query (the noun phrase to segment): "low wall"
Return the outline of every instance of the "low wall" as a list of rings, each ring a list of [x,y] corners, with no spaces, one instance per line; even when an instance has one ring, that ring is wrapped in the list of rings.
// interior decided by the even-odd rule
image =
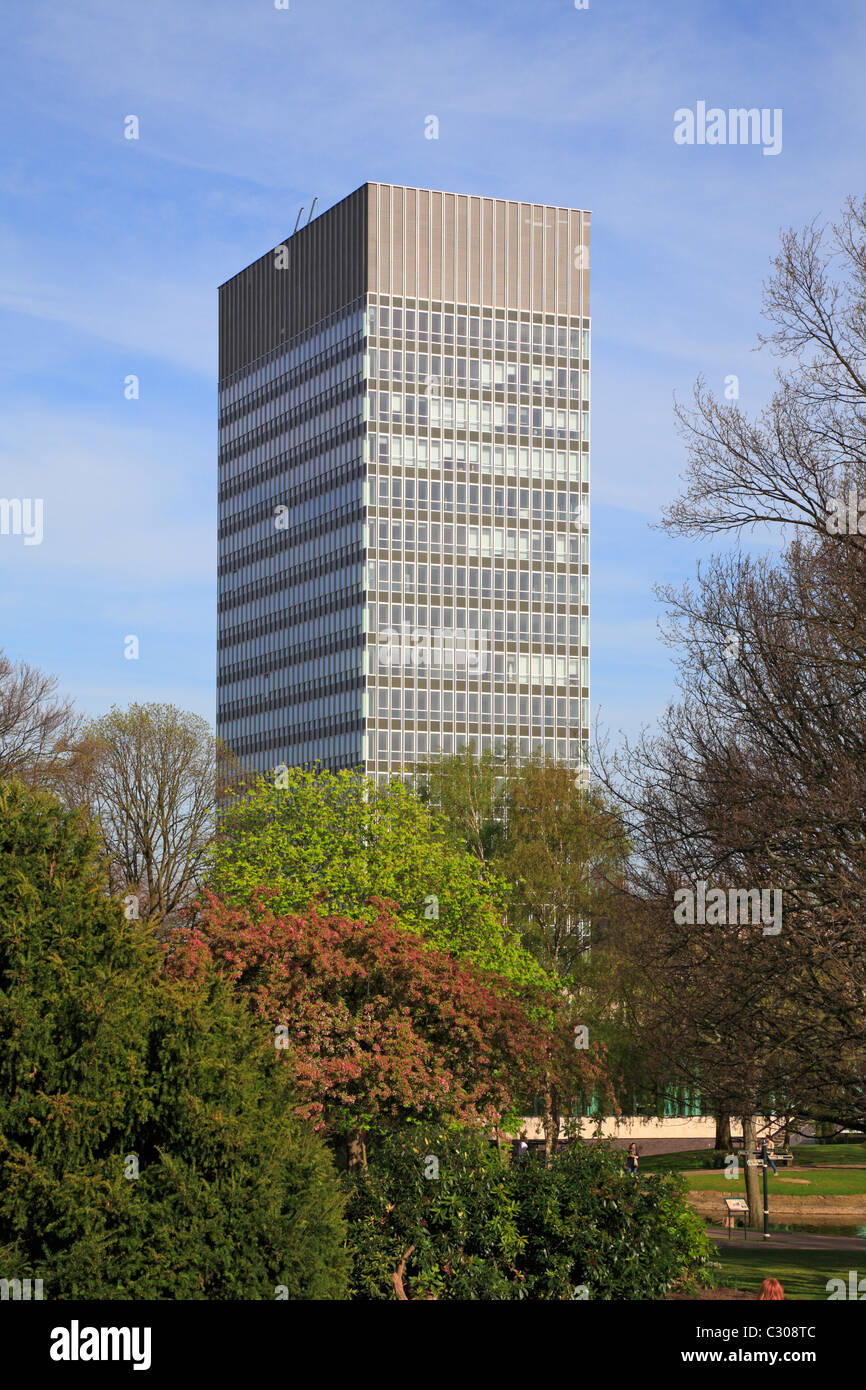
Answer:
[[[785,1193],[773,1185],[769,1198],[770,1221],[776,1222],[785,1217],[802,1221],[824,1220],[829,1223],[844,1224],[856,1224],[866,1217],[866,1194],[813,1195],[805,1194]],[[724,1193],[691,1190],[687,1194],[687,1201],[701,1216],[721,1224],[725,1215]]]
[[[598,1126],[592,1120],[580,1120],[579,1136],[584,1140],[605,1139],[611,1141],[618,1147],[626,1147],[635,1141],[645,1153],[666,1151],[669,1146],[680,1148],[713,1148],[715,1141],[715,1121],[713,1117],[671,1117],[662,1119],[641,1117],[607,1118]],[[525,1117],[523,1131],[528,1141],[544,1141],[543,1121],[535,1117]],[[742,1139],[742,1126],[732,1122],[732,1138]],[[568,1138],[568,1127],[564,1121],[561,1127],[561,1137]],[[766,1122],[759,1116],[758,1131],[762,1130]]]

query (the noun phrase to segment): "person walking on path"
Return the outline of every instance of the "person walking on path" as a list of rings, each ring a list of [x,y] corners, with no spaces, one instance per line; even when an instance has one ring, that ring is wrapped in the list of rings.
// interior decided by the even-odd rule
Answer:
[[[629,1147],[626,1158],[626,1171],[632,1178],[636,1179],[638,1174],[639,1155],[636,1143],[632,1142]]]
[[[773,1140],[768,1137],[765,1142],[766,1144],[766,1151],[768,1164],[772,1168],[774,1175],[778,1176],[778,1172],[776,1164],[773,1157],[775,1150],[775,1144]]]

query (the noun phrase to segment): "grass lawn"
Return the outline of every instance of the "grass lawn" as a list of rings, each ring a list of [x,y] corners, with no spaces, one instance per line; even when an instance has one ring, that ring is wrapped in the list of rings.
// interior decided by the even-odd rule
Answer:
[[[763,1280],[768,1277],[778,1278],[784,1288],[786,1299],[809,1300],[824,1300],[828,1298],[827,1281],[832,1278],[842,1278],[848,1288],[849,1269],[857,1267],[858,1258],[862,1267],[859,1277],[863,1277],[863,1256],[857,1252],[832,1252],[772,1247],[772,1242],[749,1244],[744,1244],[741,1232],[738,1244],[736,1234],[730,1243],[720,1241],[718,1259],[723,1269],[714,1271],[718,1285],[757,1293]]]
[[[853,1143],[841,1145],[804,1145],[795,1147],[793,1169],[785,1165],[779,1166],[779,1180],[769,1171],[769,1182],[777,1191],[800,1192],[804,1194],[837,1195],[866,1193],[866,1168],[858,1172],[856,1165],[866,1165],[866,1144]],[[711,1150],[687,1150],[683,1152],[640,1156],[640,1169],[642,1173],[679,1171],[689,1176],[690,1186],[728,1192],[739,1185],[736,1180],[724,1179],[724,1169],[709,1169],[702,1167]],[[841,1168],[855,1164],[851,1172],[815,1172],[822,1164]],[[778,1181],[786,1176],[807,1179],[809,1186],[801,1182],[787,1183]],[[740,1150],[741,1170],[743,1158]]]
[[[793,1196],[866,1195],[866,1171],[823,1171],[815,1168],[793,1171],[780,1168],[777,1178],[770,1170],[768,1174],[768,1192]],[[711,1191],[730,1196],[745,1191],[745,1170],[741,1163],[739,1179],[726,1179],[723,1170],[690,1171],[685,1174],[690,1189],[697,1191]],[[763,1173],[759,1168],[759,1180],[763,1185]]]
[[[821,1145],[797,1145],[793,1150],[795,1166],[834,1165],[866,1165],[866,1143],[849,1143],[845,1144]]]
[[[705,1150],[685,1150],[687,1151],[640,1156],[640,1172],[647,1172],[689,1171],[702,1168],[702,1163],[711,1151]]]

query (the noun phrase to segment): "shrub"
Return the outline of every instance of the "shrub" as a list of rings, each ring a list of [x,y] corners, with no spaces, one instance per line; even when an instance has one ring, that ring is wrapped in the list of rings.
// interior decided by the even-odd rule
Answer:
[[[609,1300],[659,1299],[683,1274],[701,1271],[712,1250],[702,1222],[685,1201],[686,1183],[678,1174],[648,1174],[635,1181],[624,1174],[620,1153],[597,1143],[575,1143],[560,1151],[552,1168],[537,1162],[515,1165],[515,1184],[526,1242],[520,1264],[528,1297],[539,1299],[572,1297],[576,1287],[585,1286],[590,1298]]]
[[[699,1161],[699,1165],[701,1169],[720,1170],[726,1168],[728,1156],[726,1152],[722,1150],[709,1150],[706,1154],[701,1157]]]
[[[517,1261],[522,1242],[508,1163],[480,1132],[407,1125],[371,1144],[368,1172],[346,1177],[351,1197],[347,1210],[350,1249],[353,1261],[349,1296],[364,1299],[395,1299],[394,1273],[404,1264],[405,1294],[410,1299],[484,1300],[512,1298]]]
[[[246,1012],[231,996],[229,985],[205,970],[194,980],[168,981],[161,972],[162,951],[144,924],[127,922],[119,904],[106,896],[92,828],[49,796],[12,783],[0,785],[0,1278],[42,1278],[47,1299],[271,1299],[281,1284],[291,1298],[341,1297],[345,1287],[343,1202],[331,1157],[294,1112],[296,1098],[289,1070],[263,1047]]]
[[[550,1167],[535,1156],[513,1164],[481,1135],[415,1127],[382,1138],[372,1151],[369,1172],[349,1178],[349,1240],[353,1261],[351,1296],[361,1299],[396,1298],[394,1275],[402,1266],[405,1291],[408,1298],[561,1300],[579,1297],[582,1285],[591,1299],[653,1299],[662,1297],[683,1275],[704,1277],[712,1248],[699,1218],[687,1207],[684,1181],[676,1175],[624,1176],[620,1155],[599,1144],[576,1143],[558,1152]],[[438,1177],[428,1177],[431,1157],[438,1161]]]

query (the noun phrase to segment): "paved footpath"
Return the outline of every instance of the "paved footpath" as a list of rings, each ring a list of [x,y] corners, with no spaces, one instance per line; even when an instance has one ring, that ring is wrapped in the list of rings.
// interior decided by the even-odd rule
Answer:
[[[866,1251],[866,1238],[852,1237],[844,1237],[836,1235],[823,1236],[802,1232],[771,1232],[769,1240],[764,1242],[762,1233],[750,1229],[746,1240],[741,1230],[735,1230],[729,1238],[727,1231],[716,1228],[708,1228],[708,1233],[724,1246],[737,1244],[753,1246],[760,1244],[767,1248],[774,1246],[801,1249],[808,1249],[832,1251]]]

